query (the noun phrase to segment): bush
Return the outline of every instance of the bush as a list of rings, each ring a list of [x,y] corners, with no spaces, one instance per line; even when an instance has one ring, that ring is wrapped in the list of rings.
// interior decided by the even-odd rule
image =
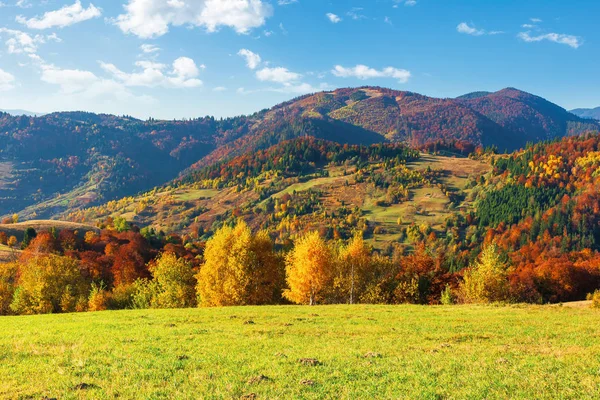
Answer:
[[[131,299],[131,304],[132,308],[137,309],[145,309],[152,308],[153,300],[157,295],[157,285],[153,282],[149,280],[145,279],[138,279],[131,285],[133,288],[133,293]]]
[[[106,291],[106,287],[102,281],[99,285],[93,283],[91,289],[90,294],[88,300],[88,311],[103,311],[108,309],[110,298],[110,294]]]
[[[137,287],[133,284],[123,284],[115,287],[110,294],[108,305],[108,309],[115,310],[133,308],[133,297]]]
[[[450,285],[446,285],[445,289],[442,291],[440,301],[442,305],[450,305],[454,304],[454,299]]]
[[[587,299],[592,301],[591,307],[594,308],[600,308],[600,290],[597,290],[593,293],[588,294]]]

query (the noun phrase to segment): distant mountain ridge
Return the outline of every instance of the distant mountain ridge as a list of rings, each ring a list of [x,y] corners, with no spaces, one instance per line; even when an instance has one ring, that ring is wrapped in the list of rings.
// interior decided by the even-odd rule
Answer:
[[[9,114],[13,116],[19,116],[23,115],[33,117],[46,115],[43,113],[41,113],[24,110],[18,109],[11,109],[3,110],[5,109],[0,109],[0,113],[5,113]]]
[[[161,185],[185,173],[236,156],[270,147],[286,140],[308,136],[340,143],[361,144],[400,142],[416,147],[431,145],[461,149],[465,154],[478,146],[497,146],[501,151],[521,148],[527,144],[600,129],[599,123],[581,118],[537,96],[510,88],[493,93],[481,92],[455,99],[432,98],[415,93],[376,87],[342,89],[306,95],[250,115],[224,119],[209,117],[180,121],[140,120],[131,117],[81,112],[62,112],[36,117],[0,115],[0,215],[18,212],[27,217],[47,218],[89,205],[100,204]]]
[[[583,108],[571,110],[570,112],[582,118],[588,118],[593,119],[600,120],[600,107],[598,107],[591,109]]]

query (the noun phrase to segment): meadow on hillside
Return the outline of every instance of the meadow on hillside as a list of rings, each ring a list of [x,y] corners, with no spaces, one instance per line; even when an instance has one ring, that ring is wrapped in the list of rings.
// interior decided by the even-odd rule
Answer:
[[[0,317],[0,397],[14,399],[45,398],[68,399],[176,399],[220,398],[244,399],[289,398],[314,399],[328,398],[511,399],[595,399],[600,395],[600,328],[597,309],[555,306],[354,306],[296,306],[236,307],[175,310],[132,310],[76,314]]]

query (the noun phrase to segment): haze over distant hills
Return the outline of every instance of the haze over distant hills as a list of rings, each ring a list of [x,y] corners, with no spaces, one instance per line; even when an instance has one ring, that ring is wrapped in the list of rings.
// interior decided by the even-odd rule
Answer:
[[[570,112],[580,117],[593,119],[600,120],[600,107],[597,107],[592,109],[588,108],[583,108],[571,110]]]
[[[416,148],[426,146],[459,150],[465,154],[479,146],[497,146],[499,150],[514,150],[525,146],[526,142],[534,142],[599,130],[599,123],[583,119],[540,97],[511,88],[492,93],[480,92],[455,99],[437,99],[414,93],[375,87],[341,89],[303,96],[251,115],[219,120],[211,117],[179,121],[140,120],[128,117],[80,112],[53,113],[39,117],[0,115],[0,210],[5,214],[20,212],[25,216],[48,217],[150,189],[175,178],[184,172],[247,153],[263,149],[290,139],[309,136],[340,143],[363,144],[401,142]]]
[[[43,113],[33,112],[25,110],[17,109],[11,109],[3,110],[5,109],[0,109],[0,113],[7,113],[14,116],[20,116],[22,115],[34,117],[37,116],[42,116],[45,114]]]

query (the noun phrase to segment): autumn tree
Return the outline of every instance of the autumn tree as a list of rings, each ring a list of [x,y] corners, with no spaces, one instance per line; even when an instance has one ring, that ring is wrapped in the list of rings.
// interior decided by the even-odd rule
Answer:
[[[151,301],[151,306],[155,308],[178,308],[191,307],[196,305],[196,294],[195,289],[196,281],[192,267],[188,262],[172,253],[162,253],[150,266],[149,270],[152,274],[153,278],[152,282],[155,286],[154,295]]]
[[[334,281],[334,288],[341,293],[348,303],[353,304],[363,291],[366,283],[366,277],[371,265],[371,256],[372,250],[365,243],[363,237],[362,232],[357,232],[349,242],[349,243],[341,248],[338,255],[336,274]]]
[[[78,261],[71,258],[54,255],[44,255],[37,257],[31,258],[19,263],[17,286],[11,306],[12,311],[22,314],[30,314],[60,312],[73,312],[87,306],[87,298],[89,291],[89,285],[83,278],[80,273]]]
[[[286,256],[286,275],[289,288],[284,291],[283,296],[293,302],[299,304],[306,304],[313,305],[320,301],[322,292],[331,281],[333,269],[333,261],[332,252],[328,245],[320,236],[316,230],[307,234],[296,241],[293,250]]]
[[[14,293],[18,267],[17,263],[0,263],[0,315],[6,315],[11,313],[10,305],[12,301]]]
[[[282,290],[285,282],[285,275],[282,257],[276,254],[273,247],[273,242],[266,231],[260,231],[253,236],[250,249],[253,254],[252,263],[249,267],[250,282],[248,288],[248,304],[271,304],[280,299]]]
[[[480,254],[479,260],[464,273],[464,280],[460,287],[463,300],[468,303],[485,303],[509,300],[509,293],[508,276],[506,263],[502,261],[498,248],[494,243],[485,247]]]
[[[16,237],[14,236],[10,236],[8,239],[7,244],[10,248],[14,248],[18,243],[18,241]]]
[[[272,244],[266,234],[260,234],[254,237],[246,223],[241,220],[235,227],[225,226],[216,231],[214,236],[207,242],[204,256],[205,262],[197,276],[197,292],[202,306],[223,306],[272,303],[273,299],[273,294],[277,284],[278,266],[276,260],[272,254]]]

